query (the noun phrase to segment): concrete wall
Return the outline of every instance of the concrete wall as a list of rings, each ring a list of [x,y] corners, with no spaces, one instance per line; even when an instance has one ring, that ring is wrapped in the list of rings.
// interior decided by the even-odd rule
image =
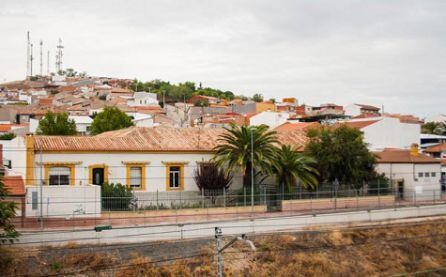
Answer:
[[[282,211],[302,211],[325,210],[345,209],[366,208],[376,208],[382,206],[386,206],[393,205],[395,201],[395,196],[368,196],[366,197],[351,197],[332,199],[334,198],[316,199],[286,200],[282,201]]]
[[[213,157],[213,154],[187,153],[65,153],[61,154],[51,153],[42,153],[42,159],[43,163],[71,163],[76,162],[75,169],[75,186],[80,186],[88,184],[89,180],[89,165],[104,164],[108,166],[108,176],[109,182],[126,184],[126,165],[122,162],[143,162],[147,163],[145,172],[146,178],[146,191],[151,192],[162,191],[166,191],[166,167],[165,162],[188,162],[184,166],[184,191],[199,191],[193,178],[195,169],[198,167],[197,162],[208,161]],[[40,183],[41,171],[42,166],[39,165],[40,157],[38,152],[35,156],[35,174],[36,184]],[[230,189],[236,189],[242,187],[242,178],[241,173],[237,172],[233,179],[233,183]]]
[[[270,128],[274,128],[286,122],[289,117],[289,113],[282,113],[267,111],[265,111],[251,117],[250,120],[250,125],[261,125],[263,124],[269,126]]]
[[[369,144],[369,148],[373,151],[378,151],[387,148],[395,148],[408,149],[413,143],[419,144],[420,140],[420,125],[418,124],[401,123],[399,119],[384,117],[380,121],[361,129],[364,133],[364,141]]]
[[[87,186],[44,186],[41,188],[38,186],[28,186],[26,196],[26,216],[31,217],[40,216],[40,212],[42,209],[42,215],[47,218],[58,217],[70,218],[78,216],[79,217],[101,217],[101,190],[100,186],[89,185]],[[40,190],[42,188],[42,203],[41,201]]]
[[[345,115],[354,117],[360,115],[361,113],[360,107],[359,106],[354,104],[351,104],[344,107]]]
[[[441,177],[441,166],[439,163],[433,164],[405,164],[397,163],[393,164],[385,163],[379,163],[376,167],[377,173],[384,173],[386,177],[391,180],[396,191],[397,187],[398,181],[404,181],[404,200],[412,200],[415,198],[418,200],[425,200],[440,199],[441,193],[440,179]],[[421,172],[424,177],[418,177]],[[425,177],[426,173],[429,173],[429,177]],[[435,173],[435,177],[431,177],[432,173]]]

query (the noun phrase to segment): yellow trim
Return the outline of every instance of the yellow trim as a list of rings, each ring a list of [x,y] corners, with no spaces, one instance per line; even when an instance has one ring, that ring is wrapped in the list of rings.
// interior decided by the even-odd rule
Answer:
[[[127,165],[127,164],[134,165],[139,165],[143,164],[146,165],[151,163],[148,161],[122,161],[122,164]]]
[[[165,165],[176,164],[180,165],[189,164],[189,161],[163,161],[161,162]]]
[[[105,164],[91,164],[93,165],[89,165],[89,184],[93,184],[93,169],[98,168],[103,168],[104,170],[104,183],[107,183],[108,181],[108,166]]]
[[[131,167],[141,167],[141,187],[139,188],[133,188],[133,190],[140,190],[145,191],[146,189],[146,163],[144,162],[133,162],[131,163],[126,163],[126,186],[129,187],[130,187],[130,178],[131,180],[130,171]]]
[[[162,163],[166,164],[166,191],[171,191],[184,190],[184,164],[188,164],[186,163],[168,162],[164,162]],[[180,167],[180,187],[178,188],[171,188],[170,185],[170,167],[174,167],[172,166]]]
[[[35,158],[34,152],[35,144],[35,140],[33,136],[32,135],[28,135],[25,139],[26,149],[26,174],[25,185],[35,185],[34,179],[35,169],[35,164],[34,166]]]
[[[40,166],[41,165],[49,165],[47,166],[55,165],[59,165],[61,162],[45,162],[41,163],[42,162],[36,162],[36,164]],[[82,164],[82,161],[77,161],[73,162],[63,162],[62,163],[62,164],[67,164],[78,165]]]
[[[49,185],[49,169],[55,167],[65,167],[70,168],[70,186],[74,186],[75,184],[75,167],[76,163],[64,162],[59,163],[53,162],[55,163],[49,163],[45,164],[44,162],[44,171],[45,181],[45,185]]]

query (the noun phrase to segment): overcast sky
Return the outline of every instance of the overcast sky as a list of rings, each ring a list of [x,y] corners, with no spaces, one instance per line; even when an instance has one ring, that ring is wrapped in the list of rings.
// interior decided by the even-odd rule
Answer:
[[[296,97],[302,103],[313,105],[330,102],[342,104],[361,103],[384,105],[387,112],[410,113],[424,116],[446,112],[446,0],[392,1],[331,1],[265,1],[167,0],[151,1],[78,1],[24,1],[0,0],[0,81],[22,79],[26,72],[26,31],[30,31],[34,45],[43,38],[45,54],[48,47],[51,52],[50,69],[54,71],[54,58],[57,39],[61,37],[65,46],[64,66],[87,72],[91,75],[151,80],[157,78],[177,83],[189,80],[205,85],[248,95],[259,92],[267,98]],[[35,72],[40,71],[37,58],[34,64]]]

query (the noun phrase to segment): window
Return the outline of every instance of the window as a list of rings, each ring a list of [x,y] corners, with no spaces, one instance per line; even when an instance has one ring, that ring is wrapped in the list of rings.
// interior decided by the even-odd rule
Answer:
[[[134,166],[130,167],[130,187],[133,188],[141,188],[142,186],[142,167],[138,166]]]
[[[431,177],[436,177],[436,172],[431,172]]]
[[[418,175],[419,178],[422,178],[423,177],[423,173],[421,172],[419,172]]]
[[[170,166],[169,169],[169,187],[172,189],[177,189],[181,187],[181,167],[179,166]]]
[[[48,181],[50,186],[67,185],[71,184],[70,183],[71,172],[69,167],[51,167],[50,169],[49,167],[49,172],[48,177],[49,175]]]
[[[424,177],[429,177],[429,172],[425,172],[424,175]]]

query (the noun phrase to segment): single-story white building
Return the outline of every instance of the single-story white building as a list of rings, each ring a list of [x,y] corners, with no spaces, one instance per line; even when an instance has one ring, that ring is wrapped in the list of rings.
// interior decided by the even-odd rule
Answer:
[[[376,152],[378,162],[376,169],[378,173],[384,173],[387,178],[389,178],[395,190],[396,196],[403,200],[418,201],[440,199],[442,193],[440,181],[441,175],[441,161],[420,153],[419,152],[417,146],[409,150],[403,149],[385,149],[384,151]]]

